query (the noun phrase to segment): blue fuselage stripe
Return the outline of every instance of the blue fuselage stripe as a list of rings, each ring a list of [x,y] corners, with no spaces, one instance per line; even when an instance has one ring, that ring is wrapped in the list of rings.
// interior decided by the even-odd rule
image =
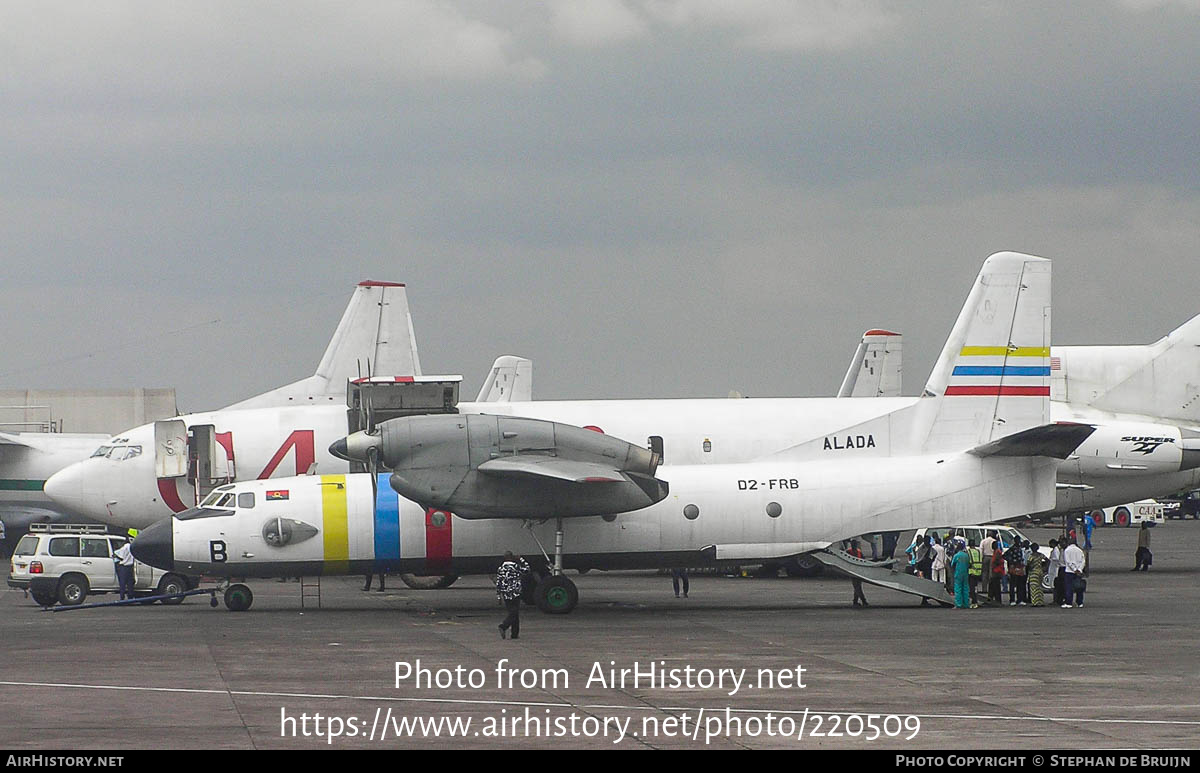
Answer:
[[[397,493],[390,487],[388,474],[378,474],[377,497],[375,507],[375,560],[380,561],[399,560],[401,554],[400,549],[399,501]]]
[[[953,375],[970,376],[1050,376],[1050,368],[1038,366],[956,366],[953,371]]]

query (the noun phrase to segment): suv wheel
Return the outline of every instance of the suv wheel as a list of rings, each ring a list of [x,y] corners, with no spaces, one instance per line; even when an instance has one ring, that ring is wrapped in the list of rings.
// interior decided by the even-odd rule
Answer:
[[[89,587],[86,577],[78,574],[68,574],[61,579],[58,590],[58,599],[65,606],[79,605],[87,598]]]
[[[186,581],[181,576],[173,574],[168,574],[161,579],[158,585],[157,592],[160,595],[166,595],[186,592],[188,589]],[[160,602],[165,605],[177,605],[183,602],[184,598],[180,597],[171,599],[164,599]]]

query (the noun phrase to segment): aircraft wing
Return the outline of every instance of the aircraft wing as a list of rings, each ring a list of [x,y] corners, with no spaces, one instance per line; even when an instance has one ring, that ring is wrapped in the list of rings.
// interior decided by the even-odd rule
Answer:
[[[1090,424],[1059,423],[1040,426],[1025,430],[973,448],[968,453],[981,457],[997,456],[1030,457],[1036,456],[1065,459],[1095,431],[1096,427]]]
[[[9,433],[0,432],[0,445],[9,446],[15,446],[30,447],[30,445],[22,440],[19,436]]]
[[[529,455],[515,455],[490,460],[479,465],[478,470],[483,473],[496,476],[533,478],[578,483],[609,483],[626,482],[626,478],[616,469],[606,465],[590,462],[568,460],[552,457]]]

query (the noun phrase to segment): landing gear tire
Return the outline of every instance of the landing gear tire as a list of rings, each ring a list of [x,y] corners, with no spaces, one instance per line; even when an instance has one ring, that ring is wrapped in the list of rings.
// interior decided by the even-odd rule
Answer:
[[[244,611],[250,608],[253,602],[253,595],[249,587],[241,584],[230,585],[226,590],[224,594],[224,602],[226,606],[230,611],[237,612]]]
[[[568,614],[575,608],[578,602],[578,591],[574,583],[567,577],[560,575],[545,578],[537,584],[535,591],[536,603],[539,609],[546,614]]]
[[[182,593],[188,590],[186,581],[182,577],[172,574],[168,574],[161,579],[158,585],[157,591],[158,595],[164,595]],[[177,598],[160,600],[163,605],[177,605],[183,603],[184,598],[181,597]]]
[[[456,582],[459,577],[458,575],[444,575],[420,576],[409,573],[404,573],[399,576],[401,580],[408,588],[419,590],[428,590],[448,588]]]
[[[809,556],[801,556],[788,562],[784,565],[785,571],[788,576],[794,578],[800,578],[813,577],[822,573],[823,565],[817,560]]]
[[[80,575],[66,575],[60,582],[58,590],[58,599],[63,606],[73,606],[81,604],[86,598],[90,589],[87,579]]]
[[[54,594],[38,590],[31,590],[30,593],[35,602],[44,607],[49,607],[53,606],[57,603],[58,599]]]

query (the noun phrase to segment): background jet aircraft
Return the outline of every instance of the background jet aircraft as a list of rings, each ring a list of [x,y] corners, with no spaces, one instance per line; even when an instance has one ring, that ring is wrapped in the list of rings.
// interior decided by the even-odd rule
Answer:
[[[823,437],[767,451],[746,462],[703,464],[685,453],[681,463],[663,464],[659,453],[603,434],[590,427],[522,416],[430,415],[394,419],[335,444],[335,453],[393,471],[389,474],[311,476],[231,485],[213,493],[199,508],[156,523],[138,536],[134,554],[154,566],[226,576],[267,576],[378,571],[490,572],[503,550],[554,543],[554,572],[537,586],[538,604],[549,611],[570,611],[578,595],[561,567],[635,568],[779,559],[817,550],[859,533],[912,528],[931,522],[953,525],[1002,520],[1053,506],[1055,466],[1092,431],[1085,425],[1049,424],[1049,260],[1004,252],[987,259],[929,380],[927,398],[899,402],[870,422],[860,422],[861,406],[884,406],[889,400],[810,399],[785,401],[809,428],[825,427]],[[758,432],[732,410],[713,423],[713,405],[740,407],[757,401],[657,401],[658,421],[671,427],[707,423],[729,440]],[[645,419],[640,401],[588,405],[610,428]],[[245,609],[253,596],[244,585],[234,585],[225,596],[230,608]]]
[[[107,455],[84,459],[48,477],[44,491],[54,502],[91,520],[127,527],[143,527],[162,515],[191,507],[215,485],[239,479],[302,474],[317,466],[322,472],[346,471],[346,463],[329,455],[324,448],[345,434],[347,425],[346,392],[347,382],[380,370],[415,382],[422,379],[404,284],[364,280],[356,288],[314,375],[216,411],[190,414],[133,428],[106,442],[115,450]]]
[[[1058,469],[1059,492],[1053,514],[1090,510],[1172,493],[1200,485],[1200,315],[1156,342],[1148,345],[1098,346],[1055,346],[1050,349],[1051,415],[1055,420],[1088,423],[1098,428]],[[859,346],[839,396],[847,396],[846,383],[853,384],[853,396],[868,396],[877,383],[879,394],[887,394],[881,382],[893,373],[898,393],[902,353],[899,346],[887,347],[886,340],[872,339],[870,330]]]

